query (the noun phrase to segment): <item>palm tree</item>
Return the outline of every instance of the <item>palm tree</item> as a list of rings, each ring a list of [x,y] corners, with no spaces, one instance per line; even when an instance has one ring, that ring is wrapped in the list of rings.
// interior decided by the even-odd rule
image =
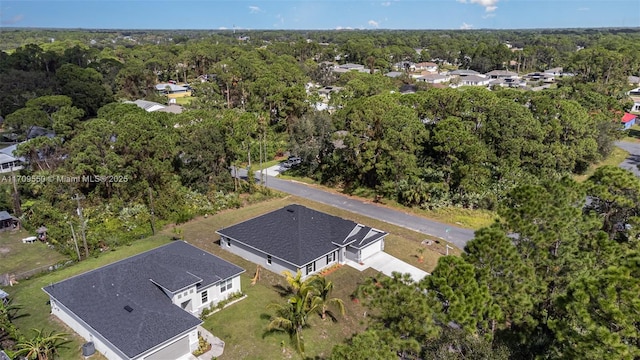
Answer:
[[[0,299],[0,342],[4,340],[17,338],[17,330],[15,326],[11,321],[16,317],[16,313],[21,307],[17,305],[13,305],[9,302],[4,302]]]
[[[16,356],[24,356],[30,360],[50,360],[54,359],[60,348],[67,343],[66,334],[60,333],[56,334],[52,331],[47,334],[44,330],[32,329],[35,333],[35,337],[28,339],[22,338],[16,346],[17,351],[15,353]]]
[[[287,282],[289,286],[289,292],[292,294],[297,294],[300,290],[303,285],[304,281],[302,279],[302,274],[300,270],[298,270],[295,276],[290,272],[286,270],[281,273],[285,276],[285,279]]]
[[[300,355],[304,358],[304,341],[302,331],[305,327],[308,327],[308,315],[318,311],[318,304],[311,300],[311,292],[306,292],[307,296],[303,296],[299,293],[289,298],[286,304],[271,303],[266,308],[274,309],[276,314],[267,326],[267,332],[278,331],[287,333],[294,344],[296,349]]]
[[[318,304],[319,313],[323,321],[328,313],[333,320],[335,317],[328,309],[328,305],[335,305],[339,310],[340,314],[344,316],[345,312],[344,304],[342,300],[338,298],[331,298],[329,297],[334,287],[334,283],[326,279],[326,277],[315,275],[304,281],[310,285],[310,289],[313,293],[313,299],[312,301]]]

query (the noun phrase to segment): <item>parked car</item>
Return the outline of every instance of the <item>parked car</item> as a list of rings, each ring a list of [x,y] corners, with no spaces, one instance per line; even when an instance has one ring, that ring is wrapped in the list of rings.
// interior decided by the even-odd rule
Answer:
[[[302,161],[300,157],[292,156],[290,156],[287,160],[281,163],[281,166],[285,168],[290,168],[299,165]]]

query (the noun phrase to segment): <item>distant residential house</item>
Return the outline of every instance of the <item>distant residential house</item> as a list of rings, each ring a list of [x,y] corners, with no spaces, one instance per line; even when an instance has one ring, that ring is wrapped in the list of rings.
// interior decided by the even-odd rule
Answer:
[[[467,76],[461,76],[458,85],[461,86],[488,86],[491,80],[485,77],[474,75],[471,75]]]
[[[416,71],[416,65],[414,62],[408,61],[401,61],[393,64],[393,69],[397,71],[413,72]]]
[[[621,122],[623,126],[623,130],[625,130],[629,129],[636,124],[637,115],[631,114],[629,113],[625,113],[621,120]]]
[[[515,79],[519,78],[518,74],[517,73],[505,70],[494,70],[485,74],[486,77],[492,79]]]
[[[396,71],[392,71],[387,73],[386,72],[385,76],[393,78],[396,78],[401,76],[405,74],[402,72]]]
[[[187,87],[175,84],[169,83],[160,83],[155,86],[156,90],[159,92],[166,94],[177,94],[186,93],[190,91],[191,90]]]
[[[479,76],[483,77],[485,76],[476,71],[472,70],[458,69],[459,70],[454,70],[449,72],[448,75],[455,76],[465,77],[466,76]]]
[[[48,294],[52,313],[88,342],[93,342],[95,349],[103,354],[109,360],[134,360],[193,359],[191,353],[199,347],[198,334],[202,321],[197,316],[202,310],[228,298],[231,294],[240,291],[240,275],[244,270],[233,264],[182,241],[177,241],[42,288]]]
[[[130,101],[126,101],[123,103],[134,104],[140,108],[143,109],[148,112],[151,112],[160,110],[166,107],[166,106],[159,103],[145,100],[138,99],[140,100]]]
[[[628,81],[630,85],[632,85],[636,86],[640,85],[640,76],[628,76]]]
[[[295,273],[300,270],[304,277],[319,272],[328,267],[350,260],[357,262],[366,262],[366,259],[384,249],[384,239],[387,233],[373,228],[298,205],[293,204],[235,225],[215,231],[221,237],[220,246],[225,250],[240,256],[276,273],[280,273],[286,270]]]
[[[633,112],[640,113],[640,99],[633,99],[634,102],[630,111],[631,112]]]
[[[542,74],[542,80],[545,82],[550,83],[554,82],[559,78],[560,78],[572,76],[575,74],[564,72],[562,67],[556,67],[549,69],[545,70]]]
[[[522,87],[526,86],[526,82],[522,80],[509,78],[499,78],[497,79],[491,79],[489,85],[492,86],[508,87],[515,88]]]
[[[438,66],[436,63],[430,62],[421,62],[416,64],[415,65],[415,70],[418,71],[426,71],[432,73],[434,73],[438,71]]]
[[[154,111],[162,112],[166,112],[179,114],[182,113],[183,109],[182,107],[176,104],[165,105],[155,102],[144,100],[139,99],[134,101],[125,101],[124,103],[134,104],[140,108],[148,112],[156,112]]]
[[[447,75],[433,74],[427,74],[416,78],[416,81],[420,81],[425,82],[431,84],[438,84],[446,82],[451,80],[451,77]]]

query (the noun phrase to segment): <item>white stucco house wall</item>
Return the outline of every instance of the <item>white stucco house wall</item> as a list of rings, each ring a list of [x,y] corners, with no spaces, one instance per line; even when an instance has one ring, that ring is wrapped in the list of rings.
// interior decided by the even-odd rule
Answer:
[[[241,290],[240,275],[244,270],[233,264],[182,241],[176,241],[160,247],[45,287],[44,291],[49,295],[52,313],[88,342],[93,342],[95,349],[111,360],[157,360],[190,358],[192,352],[198,348],[198,326],[203,322],[197,317],[202,310],[224,299]]]
[[[295,273],[299,270],[304,277],[317,273],[330,266],[350,260],[361,263],[371,256],[384,250],[384,239],[387,233],[376,229],[299,205],[293,204],[232,226],[215,231],[220,235],[220,246],[225,250],[231,252],[257,264],[270,271],[281,273],[286,270]]]

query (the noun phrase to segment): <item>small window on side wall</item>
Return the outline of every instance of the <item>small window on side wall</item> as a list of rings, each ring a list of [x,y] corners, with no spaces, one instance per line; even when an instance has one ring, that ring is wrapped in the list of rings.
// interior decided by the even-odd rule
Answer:
[[[272,259],[271,255],[267,255],[267,264],[270,265],[272,264]]]
[[[231,242],[229,238],[227,238],[226,241],[227,247],[231,247]]]
[[[206,290],[202,292],[201,295],[202,304],[204,304],[208,302],[208,290]]]

